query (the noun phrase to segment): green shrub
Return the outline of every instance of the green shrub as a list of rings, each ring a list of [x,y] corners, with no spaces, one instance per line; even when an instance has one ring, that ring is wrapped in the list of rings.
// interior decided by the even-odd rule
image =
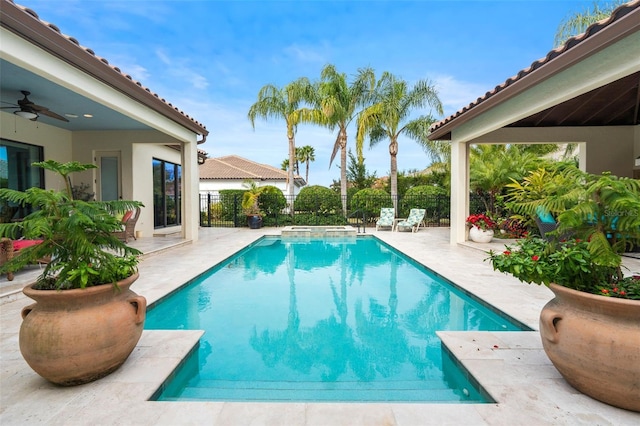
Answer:
[[[219,190],[220,202],[222,206],[222,220],[228,221],[232,221],[235,217],[233,216],[242,215],[242,209],[241,205],[242,197],[245,191],[246,190]]]
[[[299,213],[294,216],[294,225],[324,226],[331,225],[343,225],[347,224],[345,219],[339,211],[336,213],[316,214],[310,213]]]
[[[262,212],[269,216],[280,214],[282,210],[286,207],[286,199],[281,190],[274,186],[268,185],[263,187],[263,191],[260,195],[258,201],[259,207]]]
[[[323,214],[336,212],[341,210],[341,206],[340,195],[334,191],[326,187],[315,185],[313,186],[308,186],[302,189],[296,198],[294,204],[294,209],[299,212],[306,212]]]
[[[399,216],[403,217],[407,216],[411,208],[422,208],[426,209],[426,216],[434,218],[448,217],[449,209],[449,203],[447,199],[449,194],[444,188],[431,185],[423,185],[413,187],[407,190],[405,194],[402,198],[399,204]]]
[[[350,201],[350,208],[353,213],[359,210],[365,213],[368,218],[375,218],[379,217],[381,208],[386,207],[393,207],[393,205],[390,194],[383,190],[379,189],[368,188],[359,191],[355,194],[353,196]],[[361,213],[357,215],[361,218]]]

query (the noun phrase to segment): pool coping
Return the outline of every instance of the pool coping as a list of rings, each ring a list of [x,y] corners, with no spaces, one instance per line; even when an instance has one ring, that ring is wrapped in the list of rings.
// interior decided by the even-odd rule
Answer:
[[[8,425],[30,423],[53,424],[212,424],[216,425],[249,424],[323,425],[330,424],[422,424],[508,425],[519,424],[638,424],[640,414],[611,407],[578,393],[563,380],[544,354],[538,332],[439,332],[442,342],[498,402],[494,404],[365,403],[286,403],[202,402],[157,402],[148,400],[165,379],[197,344],[201,331],[145,331],[133,354],[119,370],[100,381],[72,388],[60,388],[49,384],[30,370],[17,351],[17,333],[20,308],[31,301],[23,298],[1,306],[2,334],[0,409],[0,423]],[[536,329],[539,307],[552,296],[546,288],[524,285],[509,277],[493,272],[489,265],[475,262],[484,256],[465,248],[451,246],[438,234],[439,230],[428,229],[414,234],[394,235],[382,232],[373,234],[410,257],[459,285],[459,277],[466,289]],[[171,253],[154,256],[141,263],[141,277],[134,290],[153,302],[172,289],[171,276],[193,276],[217,263],[221,259],[264,234],[246,230],[238,230],[208,241],[204,239]],[[188,264],[167,268],[169,259],[184,258]],[[476,293],[488,293],[491,301]],[[219,248],[211,247],[212,240]]]

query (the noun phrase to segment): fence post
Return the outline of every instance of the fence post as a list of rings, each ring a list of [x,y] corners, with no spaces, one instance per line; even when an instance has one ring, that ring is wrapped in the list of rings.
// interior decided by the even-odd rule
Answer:
[[[234,201],[233,206],[234,204],[233,215],[234,227],[238,227],[238,208],[237,210],[238,202],[238,195],[236,194],[234,194]]]
[[[208,227],[211,227],[211,193],[209,192],[207,192],[207,213]]]

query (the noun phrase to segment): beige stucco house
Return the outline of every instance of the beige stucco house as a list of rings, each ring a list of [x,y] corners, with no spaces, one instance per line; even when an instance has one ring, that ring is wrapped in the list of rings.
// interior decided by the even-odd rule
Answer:
[[[640,0],[635,0],[620,7],[607,19],[589,27],[585,33],[571,39],[479,98],[468,106],[432,126],[428,138],[432,140],[450,140],[452,156],[451,171],[451,243],[456,244],[466,240],[465,220],[469,211],[469,145],[483,143],[579,143],[579,167],[590,173],[609,171],[619,176],[640,178],[640,101]]]
[[[196,240],[198,235],[198,144],[204,142],[208,132],[205,126],[178,109],[71,37],[62,34],[56,26],[40,20],[36,13],[6,0],[0,0],[0,139],[0,183],[11,188],[20,189],[36,186],[53,189],[63,184],[59,179],[30,166],[31,162],[48,159],[96,164],[98,168],[75,177],[73,185],[87,185],[99,200],[123,198],[141,201],[145,206],[136,227],[145,237],[164,232],[181,233],[184,238]]]

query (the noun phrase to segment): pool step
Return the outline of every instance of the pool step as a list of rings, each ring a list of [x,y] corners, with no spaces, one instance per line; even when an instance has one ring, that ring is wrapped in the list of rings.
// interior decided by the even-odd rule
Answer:
[[[447,384],[439,380],[411,381],[345,382],[255,382],[215,380],[203,380],[198,383],[198,387],[186,387],[180,395],[179,400],[233,400],[328,401],[438,401],[482,402],[482,399],[475,390],[449,389]],[[171,400],[171,398],[164,396],[163,400]]]
[[[454,390],[446,389],[343,389],[338,390],[332,389],[327,390],[311,389],[245,389],[197,388],[185,388],[180,397],[180,401],[189,400],[249,401],[358,401],[362,402],[373,401],[395,401],[400,402],[419,401],[442,402],[481,402],[481,400],[468,398],[462,393],[456,394]]]

